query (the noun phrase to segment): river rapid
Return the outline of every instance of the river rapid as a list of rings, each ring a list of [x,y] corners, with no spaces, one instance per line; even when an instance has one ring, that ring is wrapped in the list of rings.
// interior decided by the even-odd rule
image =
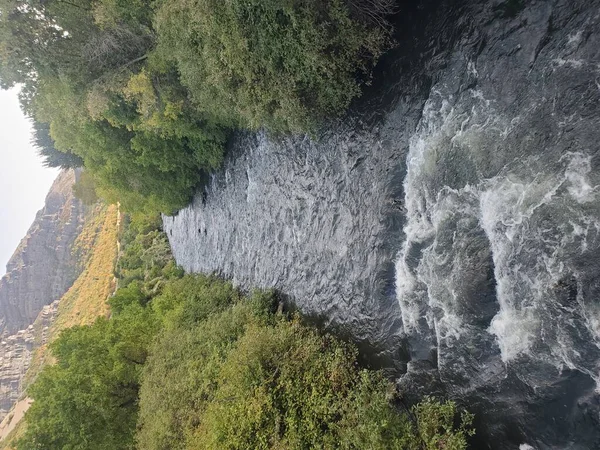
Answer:
[[[600,0],[468,1],[430,0],[404,6],[396,19],[398,46],[382,59],[371,85],[347,117],[329,124],[316,136],[270,137],[265,132],[238,134],[231,143],[226,163],[189,207],[163,221],[178,263],[191,272],[217,272],[243,287],[275,287],[291,299],[302,312],[356,340],[369,357],[367,362],[390,372],[409,402],[424,394],[447,395],[476,412],[478,432],[473,448],[508,449],[600,449],[600,123]]]

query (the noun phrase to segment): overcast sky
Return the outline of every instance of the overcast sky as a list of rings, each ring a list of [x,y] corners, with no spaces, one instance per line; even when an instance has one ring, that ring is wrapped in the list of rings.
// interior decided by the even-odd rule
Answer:
[[[17,91],[13,89],[9,91],[0,91],[0,277],[5,274],[6,263],[34,220],[36,212],[43,207],[46,194],[59,172],[55,169],[44,168],[39,157],[30,142],[31,134],[30,123],[23,115],[19,107]]]

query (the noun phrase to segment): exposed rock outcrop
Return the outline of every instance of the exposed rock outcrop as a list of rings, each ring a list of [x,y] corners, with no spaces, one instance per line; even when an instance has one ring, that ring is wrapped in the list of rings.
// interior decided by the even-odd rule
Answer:
[[[59,300],[71,286],[82,269],[79,255],[74,249],[75,242],[82,230],[85,217],[85,206],[73,195],[72,187],[76,180],[76,171],[70,170],[61,172],[53,184],[46,198],[45,205],[37,214],[32,225],[7,264],[7,273],[0,281],[0,418],[4,417],[22,393],[23,381],[36,347],[45,342],[48,328],[54,318]]]
[[[0,343],[0,418],[4,416],[19,399],[22,394],[25,376],[30,366],[35,349],[39,346],[47,343],[49,328],[57,313],[59,300],[55,300],[52,304],[43,306],[36,321],[25,329],[4,337]]]
[[[72,248],[75,240],[82,228],[84,220],[84,206],[73,194],[72,189],[76,176],[73,170],[61,172],[52,186],[47,196],[44,208],[38,212],[32,225],[7,264],[7,273],[0,281],[0,334],[6,336],[27,328],[32,324],[44,306],[60,298],[69,288],[77,277],[80,269],[77,256],[73,255]]]

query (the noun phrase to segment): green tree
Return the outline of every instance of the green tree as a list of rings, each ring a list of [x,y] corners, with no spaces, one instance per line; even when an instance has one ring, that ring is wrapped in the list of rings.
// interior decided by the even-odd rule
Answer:
[[[32,143],[37,149],[39,154],[43,159],[43,165],[47,167],[53,167],[65,169],[70,168],[78,168],[83,166],[83,160],[78,156],[69,152],[62,152],[57,150],[54,145],[54,142],[50,135],[50,128],[47,124],[34,121],[33,126],[33,134]]]
[[[51,346],[51,351],[58,361],[56,365],[44,369],[29,390],[29,394],[35,400],[25,416],[28,426],[24,437],[18,443],[18,449],[29,450],[75,449],[86,450],[113,450],[134,448],[133,436],[136,422],[140,372],[147,356],[147,350],[156,330],[156,322],[148,310],[140,306],[130,305],[125,311],[109,320],[101,317],[93,326],[77,327],[65,331]]]
[[[135,105],[119,99],[112,102],[102,116],[95,119],[88,114],[86,92],[77,89],[65,82],[57,79],[48,79],[40,85],[33,106],[41,120],[50,121],[50,132],[59,151],[76,154],[83,159],[85,168],[93,175],[99,194],[111,201],[120,201],[126,210],[145,209],[156,211],[171,212],[186,205],[203,179],[203,169],[214,168],[220,162],[225,133],[217,127],[205,128],[187,126],[191,133],[186,135],[184,130],[179,133],[165,129],[170,120],[164,119],[167,125],[158,127],[154,130],[140,130],[137,124],[138,118]],[[191,119],[181,119],[182,123]]]
[[[257,128],[262,126],[281,132],[310,130],[320,121],[327,117],[340,115],[360,92],[361,80],[368,80],[370,69],[390,42],[384,28],[354,19],[344,0],[236,0],[224,2],[215,0],[198,0],[194,2],[176,1],[160,1],[155,20],[158,39],[158,52],[164,59],[176,62],[183,85],[188,87],[198,109],[216,114],[221,122],[245,128]],[[373,2],[372,14],[377,15],[377,2]]]
[[[73,192],[76,197],[81,200],[83,204],[88,205],[92,205],[96,203],[99,199],[96,191],[96,187],[95,182],[93,178],[89,173],[84,171],[84,172],[80,174],[79,178],[76,182],[73,187]]]
[[[126,217],[123,226],[125,230],[121,239],[122,257],[132,262],[132,254],[142,254],[139,260],[141,272],[147,271],[149,276],[127,282],[119,273],[121,287],[110,300],[112,317],[99,319],[91,326],[77,327],[64,331],[51,346],[50,350],[57,361],[56,365],[45,368],[27,393],[36,400],[25,417],[28,425],[26,434],[18,444],[18,449],[63,449],[109,449],[113,450],[134,448],[134,435],[137,418],[141,371],[146,360],[151,343],[163,320],[148,306],[148,302],[159,293],[161,289],[148,290],[146,284],[157,283],[156,278],[178,278],[182,275],[176,268],[164,235],[159,232],[160,221],[153,217],[137,215],[132,219]]]

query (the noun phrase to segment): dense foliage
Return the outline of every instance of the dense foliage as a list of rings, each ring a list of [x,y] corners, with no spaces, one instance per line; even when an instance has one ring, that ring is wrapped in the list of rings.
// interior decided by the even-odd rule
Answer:
[[[32,144],[38,149],[38,154],[42,157],[44,166],[49,167],[55,167],[64,169],[71,168],[78,168],[83,166],[83,160],[78,156],[70,152],[59,152],[54,146],[54,142],[50,135],[50,128],[48,124],[37,122],[33,122],[33,133]]]
[[[323,117],[341,114],[360,92],[361,84],[368,80],[371,67],[388,44],[388,35],[381,21],[389,9],[389,0],[368,1],[369,8],[359,8],[364,0],[161,0],[151,1],[91,0],[0,0],[0,87],[21,84],[23,109],[36,120],[36,142],[48,165],[63,167],[85,166],[98,187],[98,192],[109,201],[118,200],[128,209],[170,212],[185,205],[208,173],[221,164],[226,140],[232,129],[266,127],[277,132],[308,131]]]
[[[341,0],[310,1],[248,0],[223,1],[213,0],[177,0],[166,2],[158,9],[155,22],[158,35],[158,49],[161,56],[174,62],[180,71],[182,83],[188,88],[197,107],[215,114],[221,122],[249,128],[264,126],[280,131],[301,131],[312,127],[321,118],[343,112],[360,91],[360,83],[356,76],[358,71],[367,74],[371,65],[386,45],[385,31],[351,19],[349,7]]]
[[[132,224],[126,224],[120,240],[122,249],[118,271],[120,288],[111,299],[111,318],[100,317],[90,326],[76,326],[64,331],[50,346],[57,363],[42,370],[33,385],[28,388],[28,394],[36,400],[27,413],[27,432],[17,447],[23,449],[116,449],[133,448],[137,413],[138,394],[141,372],[153,337],[159,329],[158,319],[146,305],[150,298],[146,292],[152,288],[154,275],[176,278],[182,276],[181,272],[174,264],[166,243],[166,237],[156,229],[159,222],[157,218],[140,217]],[[138,260],[140,269],[132,271],[120,264]],[[139,242],[151,244],[139,246]],[[165,258],[165,245],[168,253]]]
[[[356,347],[303,323],[301,317],[285,315],[272,291],[243,295],[228,282],[209,276],[184,276],[170,257],[165,235],[156,229],[156,221],[138,217],[128,224],[121,240],[124,251],[117,268],[121,286],[111,300],[112,317],[98,319],[93,325],[68,329],[50,346],[57,363],[43,370],[29,392],[35,401],[26,415],[28,427],[18,446],[19,450],[52,449],[118,450],[139,448],[144,450],[211,449],[297,449],[320,448],[358,449],[465,450],[472,417],[465,413],[459,420],[455,404],[427,400],[415,406],[410,414],[400,413],[393,404],[394,388],[380,373],[359,368]]]
[[[258,309],[251,300],[223,311],[192,328],[177,327],[162,334],[146,367],[141,395],[139,447],[150,450],[159,449],[336,448],[407,448],[413,436],[406,418],[394,412],[386,395],[388,386],[377,374],[359,371],[356,366],[354,349],[329,336],[323,336],[297,321],[254,316],[251,311]]]

